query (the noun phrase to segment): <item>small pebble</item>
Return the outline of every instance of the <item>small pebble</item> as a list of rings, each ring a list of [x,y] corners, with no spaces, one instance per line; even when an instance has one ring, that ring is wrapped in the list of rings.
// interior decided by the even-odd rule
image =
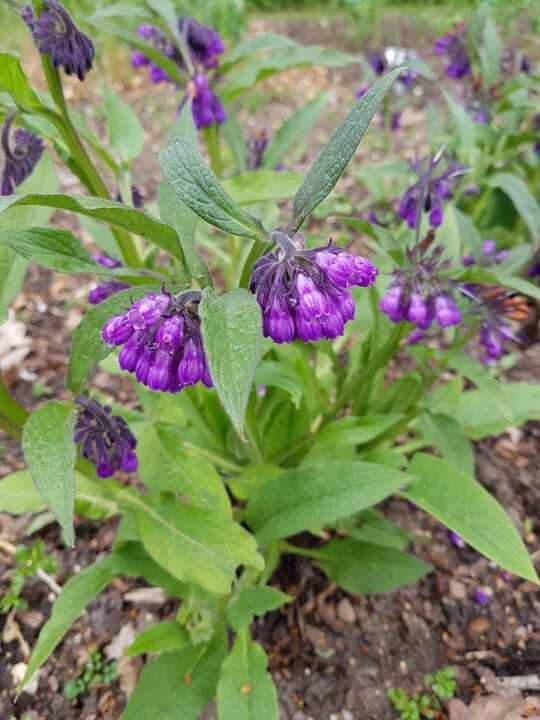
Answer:
[[[340,619],[345,623],[352,624],[356,622],[356,615],[353,606],[348,598],[344,598],[337,604],[337,614]]]

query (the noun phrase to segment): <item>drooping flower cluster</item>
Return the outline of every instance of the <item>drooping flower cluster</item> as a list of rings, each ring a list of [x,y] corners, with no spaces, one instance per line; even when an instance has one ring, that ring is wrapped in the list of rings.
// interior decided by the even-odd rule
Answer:
[[[310,250],[302,249],[303,236],[298,235],[291,239],[284,232],[277,231],[272,234],[279,248],[260,258],[254,266],[250,287],[263,311],[263,334],[279,344],[293,342],[296,338],[306,342],[319,340],[323,338],[334,339],[343,334],[345,323],[355,317],[355,304],[349,289],[355,286],[370,287],[375,283],[378,271],[369,260],[349,253],[331,245]]]
[[[180,106],[180,110],[187,98],[192,97],[192,113],[195,124],[198,129],[224,123],[226,119],[226,114],[220,99],[211,89],[208,72],[218,67],[219,61],[218,56],[224,52],[223,43],[218,33],[212,29],[202,25],[191,17],[180,17],[178,21],[178,31],[184,42],[185,51],[189,52],[189,62],[193,68],[186,67],[186,60],[179,45],[168,37],[161,29],[153,25],[145,24],[138,27],[138,34],[149,42],[166,57],[177,65],[183,73],[192,72],[187,88],[187,93]],[[172,78],[160,67],[149,59],[143,52],[137,50],[132,53],[131,65],[135,68],[149,67],[151,81],[156,84],[163,82],[173,82]]]
[[[82,82],[92,67],[95,54],[94,45],[88,36],[79,30],[68,13],[58,0],[44,0],[40,13],[37,17],[30,5],[24,7],[21,12],[21,17],[31,31],[33,38],[40,53],[49,55],[55,68],[63,67],[67,75],[76,75]]]
[[[212,388],[212,382],[203,346],[198,311],[200,291],[187,291],[175,297],[164,290],[160,294],[151,293],[133,304],[128,311],[110,319],[102,328],[102,338],[109,346],[123,346],[119,356],[119,364],[122,369],[135,375],[137,381],[147,386],[150,390],[175,393],[200,381]]]
[[[429,221],[432,227],[437,227],[441,225],[443,220],[443,200],[451,197],[451,190],[456,178],[465,172],[466,168],[451,161],[446,162],[446,169],[441,172],[437,172],[442,159],[442,153],[411,163],[412,170],[420,177],[415,184],[408,188],[401,198],[398,211],[400,217],[407,222],[409,228],[415,229],[420,218],[422,211],[429,213]]]
[[[479,341],[485,352],[482,362],[486,364],[493,364],[506,353],[504,343],[508,341],[519,342],[518,338],[513,334],[510,321],[524,321],[528,314],[526,305],[519,296],[514,296],[506,290],[496,287],[476,284],[467,286],[462,290],[471,301],[470,310],[471,316],[480,318]]]
[[[1,136],[1,144],[4,157],[4,166],[2,171],[0,191],[1,195],[11,195],[19,185],[30,176],[42,156],[44,149],[44,145],[41,139],[29,131],[18,128],[13,131],[13,141],[10,145],[10,134],[14,118],[13,114],[6,118],[3,126]]]
[[[496,243],[494,240],[488,239],[483,242],[482,247],[482,252],[479,258],[477,259],[472,255],[466,255],[462,257],[462,264],[467,267],[477,264],[483,267],[489,267],[501,263],[509,255],[509,251],[505,249],[497,252]]]
[[[104,478],[111,477],[117,469],[129,473],[134,472],[138,466],[138,460],[134,451],[137,443],[135,438],[123,417],[111,415],[111,407],[103,406],[95,400],[78,396],[75,400],[81,409],[76,422],[74,433],[74,442],[80,444],[82,455],[96,466],[97,476]]]
[[[107,280],[91,290],[88,296],[88,302],[91,304],[99,304],[111,296],[129,287],[129,285],[117,280]],[[100,255],[93,255],[93,260],[104,267],[110,269],[121,267],[122,263],[115,259],[108,256]]]
[[[392,322],[397,323],[407,320],[415,325],[419,331],[427,331],[435,320],[439,327],[448,327],[461,323],[461,315],[454,298],[454,287],[450,280],[444,277],[444,272],[449,266],[449,261],[443,258],[444,246],[436,245],[431,249],[428,243],[419,243],[413,248],[406,251],[406,267],[394,269],[392,281],[387,292],[380,301],[380,308]],[[417,333],[411,342],[417,341],[422,338]]]
[[[436,41],[434,49],[435,54],[441,56],[446,55],[449,61],[446,70],[447,76],[454,79],[459,79],[468,75],[471,73],[471,67],[467,44],[467,30],[464,24],[457,25],[453,32],[449,32],[438,38]]]

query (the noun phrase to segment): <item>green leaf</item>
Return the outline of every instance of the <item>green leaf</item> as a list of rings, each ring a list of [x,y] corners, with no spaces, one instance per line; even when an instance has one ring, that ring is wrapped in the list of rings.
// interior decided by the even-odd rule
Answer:
[[[145,239],[169,253],[174,257],[183,262],[183,254],[179,239],[175,230],[144,212],[115,201],[94,197],[87,197],[71,195],[49,194],[29,194],[27,195],[13,195],[0,198],[0,213],[4,212],[13,206],[41,206],[65,210],[85,215],[128,231]]]
[[[265,360],[257,368],[255,379],[256,384],[280,388],[289,394],[296,409],[300,408],[303,392],[303,386],[302,379],[293,366],[282,363],[277,361]]]
[[[34,487],[30,473],[25,470],[9,473],[0,483],[0,512],[4,512],[16,515],[22,514],[28,512],[40,512],[46,508],[46,504]]]
[[[498,404],[508,420],[511,418],[511,412],[509,402],[502,389],[500,383],[491,376],[485,367],[468,355],[457,352],[445,354],[445,358],[450,366],[462,374],[475,384],[484,394]]]
[[[47,228],[30,227],[28,228],[3,230],[0,234],[0,242],[22,257],[59,272],[100,272],[104,271],[90,257],[79,241],[70,231]]]
[[[488,179],[488,184],[492,187],[501,189],[509,197],[525,223],[534,241],[538,242],[540,238],[540,209],[536,200],[532,194],[527,184],[519,176],[508,173],[499,173]]]
[[[297,173],[289,172],[275,172],[271,170],[258,170],[233,177],[223,182],[223,186],[235,202],[241,205],[253,204],[292,197],[302,182],[303,176]]]
[[[184,138],[174,138],[167,148],[160,153],[160,163],[163,176],[173,191],[190,209],[209,223],[231,234],[256,239],[261,235],[262,229],[258,220],[239,208],[225,191],[214,174],[208,167],[200,153]]]
[[[502,43],[492,18],[488,14],[484,20],[483,34],[482,43],[479,52],[482,68],[482,79],[487,87],[494,85],[499,79],[501,67]]]
[[[259,616],[276,609],[280,607],[284,604],[292,601],[292,597],[270,586],[262,586],[242,589],[227,609],[227,617],[230,624],[237,633],[247,628],[252,623],[255,616]]]
[[[128,163],[136,158],[142,153],[144,138],[143,128],[137,116],[133,111],[118,95],[112,88],[104,87],[104,104],[108,139],[112,148],[117,154],[122,163]]]
[[[416,504],[462,537],[465,542],[505,569],[526,579],[538,584],[539,580],[523,543],[511,520],[496,500],[473,478],[448,462],[423,453],[415,455],[409,467],[409,471],[420,478],[409,485],[403,496]]]
[[[100,304],[93,306],[89,306],[73,335],[69,363],[67,382],[68,388],[75,394],[80,392],[83,386],[87,381],[93,368],[114,350],[101,340],[101,330],[106,321],[129,308],[133,301],[140,299],[147,293],[149,289],[135,288],[128,288],[108,298]]]
[[[348,534],[353,538],[364,543],[381,546],[395,548],[402,551],[410,542],[412,538],[408,533],[404,531],[386,518],[381,512],[373,509],[369,509],[361,513],[359,520],[359,526],[352,529]]]
[[[246,172],[247,166],[247,148],[243,133],[242,127],[235,113],[228,109],[227,112],[227,120],[223,127],[223,135],[231,154],[235,167],[237,173],[241,174]]]
[[[228,483],[235,497],[241,500],[248,500],[251,495],[257,492],[266,481],[282,473],[282,468],[276,465],[266,464],[249,464],[236,476],[228,479]]]
[[[354,106],[342,122],[333,132],[328,143],[320,153],[304,180],[294,199],[293,208],[293,215],[290,225],[292,231],[298,230],[310,213],[334,188],[357,149],[380,103],[390,90],[394,81],[404,69],[399,67],[374,83],[370,89]]]
[[[190,644],[188,633],[176,620],[169,620],[154,624],[142,631],[131,645],[125,650],[124,655],[132,657],[147,653],[166,652],[172,652],[182,649]]]
[[[256,495],[247,504],[246,517],[248,522],[256,531],[257,539],[261,545],[266,545],[272,540],[321,526],[374,505],[396,491],[412,479],[408,475],[384,466],[362,462],[342,462],[336,461],[285,471],[280,475],[267,481]]]
[[[466,156],[469,157],[471,150],[475,145],[478,134],[478,128],[477,124],[461,105],[455,102],[453,98],[443,90],[442,93],[448,106],[454,122],[457,127],[462,148],[466,152]]]
[[[220,297],[216,296],[211,290],[205,289],[199,308],[204,346],[212,379],[220,400],[240,437],[244,438],[244,418],[256,370],[262,355],[262,328],[261,309],[253,295],[244,289],[236,289]]]
[[[447,415],[427,412],[420,417],[420,430],[426,442],[436,448],[442,453],[443,457],[469,475],[474,476],[474,455],[472,445],[466,436],[460,424],[453,418]]]
[[[510,419],[504,408],[492,397],[480,390],[471,390],[460,394],[455,416],[457,421],[464,429],[468,436],[474,439],[480,439],[487,436],[500,434],[509,426],[518,427],[528,420],[540,419],[540,386],[536,384],[515,382],[517,383],[501,383],[501,389],[510,408]]]
[[[190,272],[202,287],[211,286],[212,282],[209,271],[205,263],[196,251],[196,239],[195,234],[198,217],[186,204],[179,199],[163,178],[159,184],[158,197],[160,216],[162,220],[173,227],[177,232],[181,242]],[[197,147],[197,131],[193,121],[191,109],[191,100],[188,98],[178,118],[173,131],[172,137],[182,137],[193,146]]]
[[[149,555],[175,577],[184,582],[195,582],[210,592],[229,593],[236,568],[243,563],[261,570],[264,564],[253,537],[245,530],[222,513],[202,509],[184,504],[176,500],[161,506],[157,509],[144,500],[134,495],[124,494],[123,500],[126,507],[136,512],[138,533]]]
[[[363,417],[349,416],[332,421],[316,434],[313,445],[302,461],[302,465],[312,464],[327,459],[339,459],[343,457],[343,453],[350,449],[349,457],[352,459],[356,453],[357,446],[370,442],[375,439],[389,429],[404,417],[399,414],[389,414],[383,415],[371,414]]]
[[[314,46],[310,47],[293,46],[274,50],[270,55],[259,57],[250,57],[249,63],[243,63],[230,72],[221,90],[221,98],[227,105],[241,94],[258,82],[275,74],[291,68],[306,65],[322,65],[330,67],[343,67],[358,63],[358,58],[354,56],[334,49]]]
[[[163,654],[158,659],[146,664],[137,686],[121,716],[121,720],[180,720],[197,720],[204,707],[215,695],[220,668],[227,651],[225,632],[219,631],[216,636],[207,646],[190,646],[182,650]]]
[[[0,92],[4,92],[11,96],[13,100],[20,109],[29,113],[46,111],[52,114],[43,104],[29,82],[21,67],[18,55],[8,52],[0,52]]]
[[[22,442],[25,459],[35,487],[60,524],[70,545],[74,545],[73,515],[75,492],[75,476],[74,467],[76,455],[73,433],[76,417],[75,409],[72,403],[49,401],[38,408],[30,415],[23,428]]]
[[[264,51],[281,49],[285,48],[298,47],[298,44],[293,40],[287,37],[274,33],[267,33],[254,36],[237,45],[225,55],[222,65],[226,68],[244,58],[252,58],[253,53]]]
[[[217,691],[218,712],[220,720],[279,720],[277,692],[270,675],[267,670],[268,659],[262,647],[246,634],[237,637],[232,650],[222,665]]]
[[[392,547],[385,547],[348,538],[341,540],[334,540],[311,554],[321,565],[327,576],[338,585],[349,592],[361,594],[369,593],[388,592],[417,581],[431,570],[430,566],[412,556]]]
[[[263,157],[263,167],[273,169],[289,156],[300,144],[305,143],[329,97],[329,93],[322,93],[308,102],[298,110],[291,114],[276,133],[265,150]]]

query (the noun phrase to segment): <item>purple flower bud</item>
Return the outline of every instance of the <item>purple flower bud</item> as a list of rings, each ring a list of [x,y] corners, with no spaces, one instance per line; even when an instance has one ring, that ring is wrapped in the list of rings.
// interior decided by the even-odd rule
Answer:
[[[408,345],[414,345],[420,343],[424,338],[424,333],[421,329],[416,329],[410,333],[405,339],[405,343]]]
[[[164,320],[158,329],[156,335],[156,343],[160,349],[169,352],[174,352],[179,349],[182,343],[184,327],[184,321],[182,315],[176,315]]]
[[[1,178],[0,195],[6,196],[14,193],[16,188],[20,185],[30,176],[43,154],[44,146],[40,138],[23,129],[16,129],[13,133],[13,142],[11,146],[9,136],[15,115],[10,115],[5,120],[1,134],[1,144],[5,160]]]
[[[473,256],[471,255],[466,255],[461,258],[462,263],[464,267],[468,267],[473,265],[475,264],[475,260]]]
[[[131,60],[131,65],[133,68],[138,69],[149,66],[151,61],[147,57],[143,52],[136,50],[132,51]]]
[[[147,374],[146,383],[151,391],[168,391],[175,381],[177,367],[173,356],[163,350],[158,350],[155,355],[155,358]]]
[[[465,549],[466,545],[461,536],[453,531],[448,531],[448,536],[452,544],[456,547],[460,549]]]
[[[384,57],[380,51],[374,50],[368,50],[367,56],[367,60],[369,65],[375,74],[380,76],[385,72],[387,65]]]
[[[135,372],[139,358],[144,350],[144,342],[134,334],[126,343],[119,354],[119,365],[121,369],[131,373]]]
[[[133,334],[133,326],[127,315],[121,314],[113,317],[103,326],[101,334],[103,341],[107,344],[113,346],[121,345],[127,342]]]
[[[138,382],[146,385],[148,380],[148,376],[156,356],[156,352],[149,349],[144,349],[141,354],[138,355],[137,361],[135,367],[135,376]]]
[[[75,74],[82,81],[92,66],[95,53],[92,41],[76,27],[70,15],[57,0],[44,0],[40,14],[29,21],[28,7],[25,11],[24,21],[31,27],[34,40],[40,53],[49,55],[55,68],[63,67],[67,75]]]
[[[212,29],[202,25],[192,18],[188,17],[180,17],[178,24],[180,34],[184,36],[191,55],[192,59],[195,64],[200,64],[207,68],[213,68],[217,66],[218,62],[217,56],[224,52],[224,45],[218,33]]]
[[[337,252],[333,252],[326,250],[320,250],[315,255],[315,262],[325,273],[332,283],[341,289],[349,288],[355,286],[370,287],[375,283],[378,273],[377,268],[367,259],[341,251]]]
[[[388,292],[381,298],[379,305],[381,311],[388,315],[389,317],[394,316],[400,313],[401,315],[400,320],[403,316],[403,288],[399,285],[390,288]]]
[[[143,24],[138,27],[137,32],[140,37],[146,40],[152,40],[157,34],[158,30],[155,26],[148,24]]]
[[[88,302],[91,304],[99,304],[111,296],[130,287],[129,285],[120,281],[113,280],[107,281],[99,285],[91,291],[88,296]]]
[[[355,306],[354,300],[350,293],[346,292],[338,295],[332,295],[333,305],[339,313],[344,323],[354,319],[356,307]]]
[[[296,313],[296,331],[299,338],[306,342],[315,342],[319,340],[323,337],[323,331],[320,322],[316,319],[309,321],[300,313]]]
[[[96,254],[92,255],[92,259],[97,263],[101,265],[106,268],[111,269],[117,268],[122,266],[122,264],[119,260],[103,255]]]
[[[263,333],[265,337],[270,337],[276,344],[288,343],[293,342],[295,335],[295,325],[293,317],[287,309],[283,309],[278,298],[274,298],[269,309],[263,314]]]
[[[455,303],[452,298],[446,295],[438,295],[435,300],[435,317],[437,324],[441,327],[447,327],[459,324],[461,321],[461,315]]]
[[[183,386],[195,384],[202,379],[204,372],[204,357],[201,347],[200,349],[191,338],[185,346],[184,352],[179,364],[177,377],[179,385]]]
[[[296,276],[296,287],[298,295],[299,307],[299,311],[307,322],[316,319],[329,315],[331,309],[328,297],[319,290],[311,278],[300,272]]]
[[[480,587],[475,590],[475,599],[478,605],[485,607],[491,603],[492,595],[490,589]]]
[[[432,227],[438,227],[442,224],[443,218],[443,208],[441,200],[439,196],[433,196],[431,203],[431,208],[429,217],[430,223]]]
[[[483,242],[483,252],[488,255],[494,254],[496,250],[496,243],[494,240],[488,239]]]
[[[498,264],[505,260],[509,255],[509,251],[505,249],[498,252],[495,256],[495,262]]]
[[[172,82],[172,80],[166,72],[160,67],[154,64],[152,64],[150,68],[150,78],[151,82],[155,84],[159,84],[163,82]]]
[[[410,297],[409,304],[406,312],[406,316],[409,321],[416,325],[424,325],[428,319],[429,315],[428,307],[421,293],[413,292]]]
[[[128,316],[135,330],[139,330],[146,329],[156,324],[163,314],[167,309],[170,302],[170,296],[163,293],[158,295],[151,293],[146,296],[141,300],[135,303],[129,311]]]

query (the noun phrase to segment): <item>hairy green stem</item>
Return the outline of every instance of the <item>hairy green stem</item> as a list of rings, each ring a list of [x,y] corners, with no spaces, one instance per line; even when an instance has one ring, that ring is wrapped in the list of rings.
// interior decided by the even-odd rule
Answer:
[[[90,194],[106,199],[111,199],[107,188],[95,167],[83,144],[71,119],[65,98],[59,72],[53,65],[48,55],[42,54],[41,58],[50,93],[58,110],[59,116],[57,126],[74,160],[81,172],[78,176],[85,184]],[[142,264],[136,247],[132,237],[127,233],[117,228],[111,228],[125,264],[131,267],[141,267]]]

